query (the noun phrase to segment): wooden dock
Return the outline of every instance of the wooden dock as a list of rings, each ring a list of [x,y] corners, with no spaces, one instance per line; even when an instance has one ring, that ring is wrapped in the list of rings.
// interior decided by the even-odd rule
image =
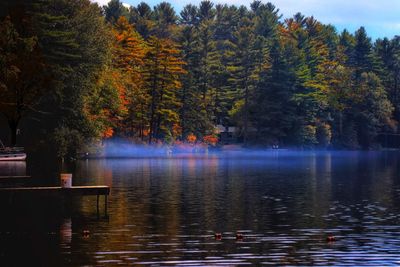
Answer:
[[[110,193],[110,186],[74,186],[70,188],[54,187],[20,187],[4,188],[0,188],[0,195],[5,194],[9,194],[11,199],[17,195],[21,195],[42,196],[61,196],[65,198],[69,198],[73,196],[80,196],[97,195],[97,212],[99,215],[99,197],[104,195],[105,205],[105,215],[107,215],[107,199]]]
[[[0,176],[0,186],[4,184],[17,184],[29,182],[31,180],[31,176]]]

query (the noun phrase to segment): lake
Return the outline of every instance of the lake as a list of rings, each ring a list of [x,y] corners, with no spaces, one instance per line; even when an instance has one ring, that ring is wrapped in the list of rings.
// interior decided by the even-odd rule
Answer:
[[[190,155],[167,158],[108,159],[78,161],[74,170],[74,185],[108,185],[112,187],[109,199],[108,217],[96,217],[96,197],[85,197],[66,204],[70,207],[66,209],[55,200],[16,200],[11,209],[5,201],[0,224],[0,266],[19,266],[27,263],[31,266],[107,266],[142,265],[155,266],[178,265],[182,266],[231,265],[400,265],[400,152],[302,152],[274,151],[265,153]],[[49,178],[40,175],[47,167],[32,168],[34,184],[57,184],[56,174]],[[21,174],[26,164],[0,163],[0,173],[8,172]],[[327,241],[328,236],[333,236],[335,241]],[[215,238],[215,233],[221,233],[221,238]],[[236,239],[237,232],[243,237]],[[100,212],[104,208],[101,200]]]

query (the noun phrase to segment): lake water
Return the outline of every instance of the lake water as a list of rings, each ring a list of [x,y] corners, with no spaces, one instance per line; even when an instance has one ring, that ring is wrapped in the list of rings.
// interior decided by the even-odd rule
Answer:
[[[181,266],[250,265],[400,265],[400,152],[287,152],[282,151],[244,155],[210,155],[167,158],[113,159],[79,161],[74,172],[74,185],[108,185],[112,187],[108,210],[108,217],[96,217],[96,197],[86,197],[69,203],[70,208],[66,211],[53,200],[19,200],[3,213],[0,224],[0,266],[19,266],[27,263],[31,266],[110,266],[141,265],[156,266],[177,265]],[[22,172],[18,166],[0,164],[0,172]],[[56,184],[57,178],[40,178],[36,175],[34,183]],[[327,236],[334,236],[336,240],[332,242],[327,241]],[[242,233],[243,239],[236,240],[236,233]],[[215,233],[221,233],[221,240],[215,239]],[[102,200],[100,210],[104,209]]]

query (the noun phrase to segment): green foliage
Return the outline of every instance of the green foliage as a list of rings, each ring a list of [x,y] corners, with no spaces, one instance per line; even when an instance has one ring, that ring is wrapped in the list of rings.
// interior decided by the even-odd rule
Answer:
[[[155,37],[150,37],[147,43],[148,49],[145,56],[144,75],[144,87],[150,97],[149,106],[149,141],[150,145],[154,139],[161,139],[173,132],[174,127],[179,124],[179,115],[178,111],[181,105],[177,96],[177,91],[181,88],[180,75],[186,73],[182,67],[184,64],[180,57],[180,51],[172,41],[164,39],[160,39]]]
[[[81,133],[77,130],[68,128],[68,127],[61,126],[54,130],[53,139],[54,144],[57,149],[57,156],[62,159],[66,158],[70,159],[75,157],[77,151],[82,147],[84,139]]]
[[[316,127],[312,125],[306,125],[302,127],[299,132],[299,139],[298,141],[301,146],[305,148],[311,148],[318,143],[316,133]]]
[[[128,8],[124,6],[122,2],[118,0],[110,0],[107,5],[103,6],[103,10],[105,17],[105,18],[108,22],[115,23],[117,22],[119,18],[123,16],[127,18],[128,20],[130,17],[130,13]]]
[[[326,123],[319,123],[317,124],[316,133],[316,141],[318,142],[318,146],[324,148],[326,148],[330,146],[331,142],[332,134],[330,125]]]
[[[360,145],[364,148],[368,148],[373,145],[373,141],[381,127],[390,123],[393,110],[393,106],[387,98],[386,92],[382,86],[380,80],[375,73],[361,73],[360,81],[357,88],[358,92],[359,100],[353,108],[356,114],[355,119],[358,130],[358,138]]]
[[[42,86],[38,81],[30,81],[25,78],[24,80],[46,92],[44,95],[38,95],[34,97],[35,108],[30,117],[34,119],[35,123],[41,130],[32,134],[32,138],[41,139],[48,138],[48,134],[61,126],[78,131],[87,141],[91,139],[96,131],[92,128],[89,118],[86,117],[84,109],[85,99],[90,94],[97,84],[98,75],[108,60],[111,51],[109,31],[100,12],[99,7],[88,0],[37,0],[33,1],[22,1],[16,5],[10,4],[9,13],[13,20],[25,12],[29,16],[23,21],[28,21],[31,29],[25,32],[35,33],[35,39],[37,43],[37,49],[42,56],[43,60],[35,59],[36,64],[45,64],[45,68],[38,66],[29,66],[30,72],[37,72],[34,76],[36,80],[43,75],[51,78],[52,82]],[[30,62],[25,55],[24,62]],[[29,71],[24,71],[23,75],[28,75]]]

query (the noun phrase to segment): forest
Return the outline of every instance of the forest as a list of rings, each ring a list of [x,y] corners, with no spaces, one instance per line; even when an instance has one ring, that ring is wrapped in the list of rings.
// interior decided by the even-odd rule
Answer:
[[[102,7],[88,0],[5,0],[0,5],[0,112],[5,125],[11,134],[10,143],[17,144],[20,129],[25,135],[25,143],[33,150],[45,147],[62,156],[75,154],[85,143],[120,138],[138,144],[172,144],[184,142],[201,142],[217,146],[219,137],[216,126],[235,127],[237,142],[247,147],[276,145],[296,148],[375,149],[383,145],[377,137],[382,134],[397,134],[400,117],[400,37],[371,40],[363,26],[353,33],[347,31],[337,32],[334,26],[321,23],[312,17],[298,13],[289,18],[283,18],[277,6],[256,0],[247,7],[213,3],[205,0],[198,5],[187,4],[178,14],[170,3],[164,2],[152,7],[144,2],[128,7],[115,0]]]

